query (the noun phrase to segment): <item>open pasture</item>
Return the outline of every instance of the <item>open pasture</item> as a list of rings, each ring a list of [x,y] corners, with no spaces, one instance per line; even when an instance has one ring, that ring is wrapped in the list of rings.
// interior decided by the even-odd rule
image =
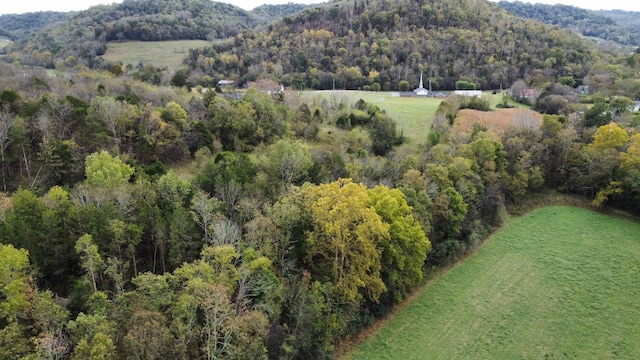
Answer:
[[[397,92],[380,92],[345,90],[325,90],[321,91],[306,91],[300,92],[301,97],[310,102],[312,106],[318,106],[324,101],[336,106],[340,103],[350,106],[354,105],[359,99],[374,104],[386,112],[396,121],[398,128],[408,140],[408,145],[413,147],[426,143],[428,134],[435,117],[435,113],[443,99],[410,97],[400,97]],[[539,127],[542,122],[541,116],[533,111],[527,110],[527,106],[509,100],[509,104],[517,107],[509,109],[498,109],[494,107],[502,101],[502,94],[492,94],[488,92],[483,95],[489,99],[491,107],[497,110],[487,113],[487,119],[481,115],[473,115],[468,119],[456,120],[456,123],[460,122],[461,130],[470,126],[465,123],[474,119],[480,118],[491,131],[493,127],[505,128],[509,126],[500,123],[513,121],[516,126],[520,123],[520,118],[526,120],[533,113],[535,117],[533,124]],[[490,116],[500,115],[494,120],[489,120]],[[460,112],[467,112],[467,109]]]
[[[432,281],[411,302],[397,311],[352,351],[345,355],[345,359],[631,359],[640,359],[640,223],[600,214],[581,208],[558,206],[550,206],[535,210],[520,218],[513,219],[468,258]]]
[[[139,63],[146,64],[151,64],[157,67],[167,67],[173,69],[178,68],[187,56],[190,49],[200,48],[211,44],[211,42],[200,40],[179,40],[177,41],[161,41],[153,42],[137,41],[111,42],[107,44],[107,50],[102,57],[107,61],[116,62],[121,62],[125,65],[130,64],[136,67]]]
[[[532,110],[521,108],[510,108],[508,109],[499,109],[487,112],[469,109],[460,110],[454,122],[453,129],[453,133],[470,133],[476,123],[486,127],[489,132],[497,138],[501,137],[509,128],[528,129],[539,129],[543,121],[542,115]]]
[[[310,91],[302,92],[302,97],[314,104],[319,104],[324,100],[331,102],[342,102],[349,106],[353,105],[360,99],[377,106],[388,114],[396,121],[398,130],[402,131],[410,146],[414,146],[426,143],[427,137],[437,109],[442,100],[433,98],[421,98],[399,97],[397,93],[387,92],[374,92],[342,90]]]

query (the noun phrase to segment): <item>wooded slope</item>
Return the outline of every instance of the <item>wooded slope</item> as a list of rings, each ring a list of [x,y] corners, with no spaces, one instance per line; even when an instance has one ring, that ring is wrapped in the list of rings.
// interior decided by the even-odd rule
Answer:
[[[324,89],[332,88],[334,77],[338,88],[353,89],[378,82],[384,91],[394,89],[400,80],[408,80],[416,87],[421,73],[432,83],[433,89],[452,89],[456,81],[461,79],[473,81],[482,89],[497,88],[539,72],[545,76],[573,76],[580,79],[587,73],[593,54],[591,46],[584,40],[569,32],[511,15],[494,4],[483,0],[464,0],[453,2],[440,0],[420,1],[352,0],[311,8],[274,24],[265,32],[246,32],[225,43],[192,55],[189,61],[190,66],[214,77],[235,77],[243,82],[255,80],[260,77],[277,77],[286,85]]]
[[[8,50],[11,54],[10,60],[19,61],[23,64],[50,67],[58,66],[56,59],[65,60],[72,55],[77,61],[92,67],[99,67],[101,63],[96,57],[103,54],[109,41],[133,40],[151,41],[225,38],[269,22],[234,5],[206,0],[144,0],[140,1],[126,0],[118,4],[94,6],[87,10],[78,13],[67,21],[24,38]],[[75,66],[76,61],[67,61],[66,66]]]
[[[72,17],[76,13],[70,12],[60,12],[46,11],[44,12],[35,12],[20,14],[10,14],[0,15],[0,35],[6,36],[14,40],[19,39],[31,33],[39,31],[58,22],[65,21]]]
[[[617,10],[603,11],[593,11],[572,6],[559,4],[553,5],[524,3],[518,1],[514,2],[500,1],[499,6],[516,15],[525,18],[534,19],[547,24],[551,24],[573,30],[580,34],[612,41],[624,45],[640,46],[640,13]]]

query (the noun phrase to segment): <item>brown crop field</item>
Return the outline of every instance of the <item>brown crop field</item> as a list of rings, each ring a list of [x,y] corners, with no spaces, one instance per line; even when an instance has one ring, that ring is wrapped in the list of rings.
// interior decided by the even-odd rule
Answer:
[[[453,129],[454,133],[469,133],[473,130],[473,125],[477,123],[487,128],[487,130],[497,138],[501,137],[509,128],[532,129],[539,129],[542,124],[543,119],[541,114],[532,110],[520,108],[512,108],[508,109],[500,109],[487,112],[469,109],[460,110],[454,122]]]

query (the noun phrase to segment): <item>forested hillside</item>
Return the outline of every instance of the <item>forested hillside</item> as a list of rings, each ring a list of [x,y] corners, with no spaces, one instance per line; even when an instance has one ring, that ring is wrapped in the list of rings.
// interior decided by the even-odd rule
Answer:
[[[229,4],[205,0],[126,0],[118,4],[96,6],[76,14],[67,21],[45,31],[34,34],[21,40],[5,51],[10,53],[9,61],[17,61],[25,65],[37,65],[49,68],[58,67],[72,67],[79,63],[95,67],[102,65],[97,57],[103,54],[109,41],[137,40],[150,41],[192,39],[208,39],[225,38],[269,22],[249,12]]]
[[[618,23],[623,25],[629,28],[634,28],[637,32],[640,27],[640,13],[635,11],[613,10],[599,10],[595,12],[613,19]]]
[[[525,18],[534,19],[547,24],[551,24],[572,30],[585,36],[595,37],[625,45],[640,46],[640,26],[639,22],[640,13],[613,10],[609,11],[594,11],[571,6],[558,4],[554,5],[534,4],[517,1],[500,1],[499,6],[516,15]]]
[[[270,23],[279,20],[283,19],[285,17],[293,15],[313,5],[289,3],[287,4],[265,4],[257,7],[251,10],[251,12],[260,18],[265,20]]]
[[[6,36],[15,41],[24,37],[29,34],[39,31],[56,23],[67,20],[75,14],[71,12],[58,12],[47,11],[43,12],[37,12],[21,14],[10,14],[0,15],[0,35]]]
[[[267,32],[245,32],[220,45],[192,53],[188,61],[190,68],[215,78],[232,78],[244,83],[263,77],[274,77],[295,88],[331,89],[335,78],[337,88],[354,89],[377,83],[385,90],[397,89],[400,80],[406,80],[416,87],[421,71],[434,89],[453,89],[456,81],[467,80],[476,83],[479,89],[491,89],[504,87],[518,79],[537,76],[573,76],[580,79],[585,76],[594,57],[590,45],[573,34],[547,25],[513,16],[492,3],[482,0],[465,0],[454,2],[440,0],[418,1],[350,0],[308,9],[271,26]]]

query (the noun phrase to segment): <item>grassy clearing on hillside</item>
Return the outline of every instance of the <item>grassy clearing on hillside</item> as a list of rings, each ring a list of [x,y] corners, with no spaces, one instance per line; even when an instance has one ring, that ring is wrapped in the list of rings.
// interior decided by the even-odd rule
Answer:
[[[4,37],[0,37],[0,48],[3,48],[9,45],[11,42],[8,38]]]
[[[434,280],[412,303],[401,309],[382,326],[351,352],[344,359],[556,359],[560,358],[583,359],[640,359],[640,224],[574,207],[551,206],[538,209],[511,221],[465,261]]]
[[[519,108],[512,108],[508,109],[500,109],[488,112],[469,109],[460,110],[454,122],[453,128],[453,132],[471,133],[473,125],[477,123],[487,128],[490,133],[499,139],[509,128],[532,129],[539,129],[543,122],[542,115],[532,110]]]
[[[314,105],[320,105],[323,99],[336,104],[342,102],[353,105],[360,99],[376,105],[387,112],[396,122],[399,128],[407,139],[409,146],[414,147],[425,143],[439,105],[443,99],[400,97],[395,92],[375,92],[344,90],[326,91],[305,91],[300,93],[303,98],[309,101]],[[492,94],[488,92],[482,95],[489,99],[491,108],[496,110],[496,106],[502,102],[502,94]],[[525,105],[509,100],[509,104],[519,109],[528,109]]]
[[[497,105],[501,104],[502,102],[503,97],[503,93],[495,94],[488,93],[484,93],[484,96],[489,96],[490,104],[490,108],[495,109],[497,109]],[[507,102],[508,105],[518,108],[530,108],[530,106],[519,103],[509,98]]]
[[[416,98],[400,97],[396,95],[398,93],[338,90],[334,91],[319,91],[303,92],[301,95],[306,99],[319,104],[323,99],[328,99],[328,101],[344,101],[351,105],[355,104],[360,99],[376,105],[381,109],[387,112],[396,122],[399,130],[401,130],[411,146],[422,144],[426,142],[428,133],[435,116],[435,112],[442,100],[433,98]]]
[[[180,40],[178,41],[169,41],[147,42],[139,41],[111,42],[107,44],[107,50],[103,57],[106,61],[116,62],[120,61],[125,65],[129,64],[136,66],[141,62],[144,64],[151,64],[157,67],[162,67],[175,68],[179,67],[187,56],[190,49],[200,48],[211,44],[211,42],[200,40]]]

